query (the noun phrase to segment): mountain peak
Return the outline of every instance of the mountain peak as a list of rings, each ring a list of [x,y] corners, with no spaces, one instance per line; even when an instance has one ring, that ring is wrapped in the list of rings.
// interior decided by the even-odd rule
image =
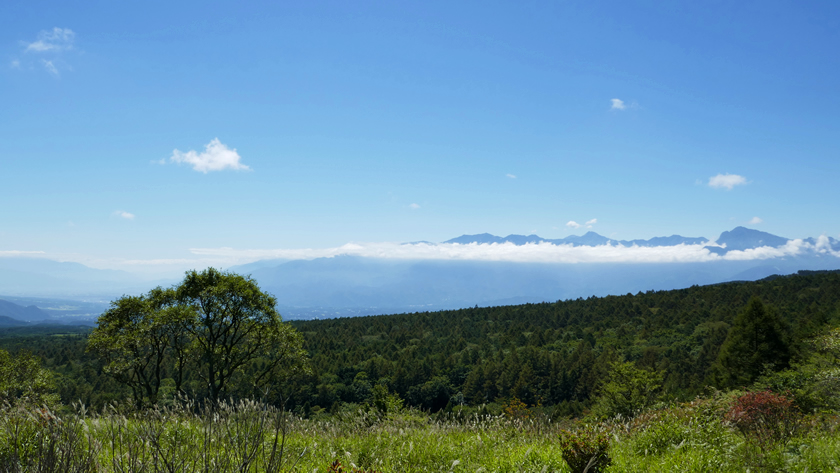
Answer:
[[[721,234],[716,243],[720,245],[725,245],[725,251],[751,249],[765,246],[776,247],[785,245],[790,239],[781,237],[762,231],[747,228],[742,226],[739,226],[730,231],[725,231]]]

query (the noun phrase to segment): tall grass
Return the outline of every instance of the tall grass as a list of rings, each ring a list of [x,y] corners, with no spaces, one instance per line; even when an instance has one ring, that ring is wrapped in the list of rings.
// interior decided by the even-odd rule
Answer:
[[[227,402],[213,407],[199,407],[189,402],[138,412],[124,412],[117,406],[94,415],[81,408],[59,417],[47,409],[8,405],[0,409],[0,472],[44,471],[97,472],[328,472],[329,465],[338,459],[345,469],[385,472],[568,472],[559,440],[561,432],[583,427],[573,422],[558,423],[537,415],[525,418],[474,414],[470,415],[432,416],[415,410],[405,409],[383,413],[371,408],[358,408],[327,416],[303,419],[255,401]],[[607,435],[611,463],[606,472],[684,471],[840,471],[840,440],[834,416],[810,419],[810,427],[785,442],[764,444],[760,450],[735,428],[727,423],[723,413],[727,399],[712,399],[650,411],[631,419],[617,419],[597,425]]]

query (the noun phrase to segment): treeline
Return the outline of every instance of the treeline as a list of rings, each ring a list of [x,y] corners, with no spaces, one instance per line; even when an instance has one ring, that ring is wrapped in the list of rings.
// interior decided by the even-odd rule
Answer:
[[[807,341],[827,325],[840,321],[840,272],[801,272],[797,275],[674,290],[546,303],[291,323],[304,337],[312,371],[305,375],[272,381],[283,388],[271,392],[269,401],[287,400],[287,406],[305,414],[338,409],[349,403],[372,403],[385,392],[397,395],[411,405],[434,411],[461,405],[473,406],[516,399],[530,405],[554,406],[556,415],[575,415],[590,407],[617,362],[630,362],[638,369],[661,375],[661,393],[665,398],[690,399],[710,385],[723,387],[757,377],[755,371],[732,376],[735,365],[720,362],[722,347],[733,352],[732,332],[743,329],[744,320],[760,312],[775,328],[786,357],[755,360],[767,369],[781,369],[803,356]],[[79,400],[94,408],[129,397],[133,391],[107,374],[102,361],[87,351],[87,333],[70,333],[58,335],[16,333],[0,335],[0,347],[14,353],[23,348],[41,358],[44,367],[53,372],[58,393],[65,404]],[[173,395],[174,361],[164,360],[161,403]],[[200,386],[198,372],[184,373],[183,386]],[[231,387],[230,396],[253,395],[253,391]],[[260,370],[260,361],[245,369]]]

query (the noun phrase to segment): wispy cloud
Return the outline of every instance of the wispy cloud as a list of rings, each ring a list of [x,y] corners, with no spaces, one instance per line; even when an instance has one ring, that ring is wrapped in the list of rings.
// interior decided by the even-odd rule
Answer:
[[[418,209],[422,207],[419,204],[413,203],[408,206],[412,209]]]
[[[60,28],[56,27],[51,30],[44,30],[39,33],[36,40],[32,42],[24,41],[20,41],[23,57],[33,54],[42,57],[38,60],[34,59],[26,60],[26,69],[32,69],[38,62],[49,73],[56,77],[60,76],[60,69],[71,69],[61,58],[64,52],[75,49],[74,45],[75,39],[75,33],[68,28]],[[16,58],[11,61],[11,67],[15,69],[24,69],[21,62],[21,58]]]
[[[567,222],[566,225],[567,227],[576,229],[581,227],[582,225],[572,220],[572,221]]]
[[[112,215],[125,219],[129,220],[133,220],[135,217],[135,215],[125,211],[119,210],[114,212],[113,211]]]
[[[612,98],[614,99],[611,99],[611,110],[624,110],[626,109],[626,105],[624,101],[620,99],[616,98]]]
[[[241,163],[241,158],[236,149],[230,149],[226,145],[222,144],[218,138],[215,138],[205,146],[205,151],[201,153],[191,150],[185,153],[175,149],[169,161],[180,164],[185,163],[192,166],[193,170],[204,173],[212,171],[219,171],[227,169],[238,170],[250,170],[250,167]]]
[[[589,228],[593,227],[591,226],[597,223],[597,219],[595,218],[592,219],[584,223]]]
[[[763,219],[760,218],[756,216],[749,220],[748,224],[755,225],[763,223]]]
[[[60,28],[56,27],[51,30],[44,30],[39,33],[36,41],[29,43],[25,43],[25,52],[58,52],[73,49],[73,45],[75,38],[75,33],[71,30],[67,28]]]
[[[45,255],[45,251],[33,251],[11,250],[0,250],[0,257],[4,257],[27,256],[32,256]]]
[[[42,60],[42,63],[45,69],[51,74],[55,76],[59,76],[60,75],[58,70],[55,66],[52,61],[44,60]]]
[[[513,174],[508,173],[507,175],[506,173],[506,177],[512,179],[517,179],[517,176]]]
[[[708,182],[708,186],[714,188],[724,188],[731,191],[735,186],[748,184],[745,177],[735,174],[726,174],[720,174],[710,177]]]

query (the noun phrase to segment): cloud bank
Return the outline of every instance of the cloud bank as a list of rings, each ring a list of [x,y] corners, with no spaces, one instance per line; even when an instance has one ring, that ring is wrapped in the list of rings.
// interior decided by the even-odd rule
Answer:
[[[711,252],[705,244],[647,247],[614,245],[588,246],[556,245],[544,242],[534,244],[516,245],[512,243],[475,244],[442,244],[420,243],[405,244],[391,243],[349,243],[339,247],[322,249],[244,249],[222,248],[192,248],[190,252],[201,257],[217,257],[242,261],[254,261],[262,259],[310,259],[348,255],[375,258],[414,260],[506,261],[511,262],[550,263],[681,263],[727,261],[760,260],[801,255],[806,252],[817,252],[840,257],[840,252],[832,251],[828,238],[823,236],[813,244],[800,240],[789,240],[787,244],[778,248],[764,247],[739,251],[730,251],[722,255]]]
[[[180,164],[184,163],[190,165],[195,171],[205,173],[212,171],[219,171],[227,169],[248,171],[250,167],[241,163],[241,157],[235,149],[230,149],[226,145],[222,144],[218,138],[215,138],[205,146],[205,151],[201,153],[191,150],[185,153],[175,149],[170,159],[171,162]]]

